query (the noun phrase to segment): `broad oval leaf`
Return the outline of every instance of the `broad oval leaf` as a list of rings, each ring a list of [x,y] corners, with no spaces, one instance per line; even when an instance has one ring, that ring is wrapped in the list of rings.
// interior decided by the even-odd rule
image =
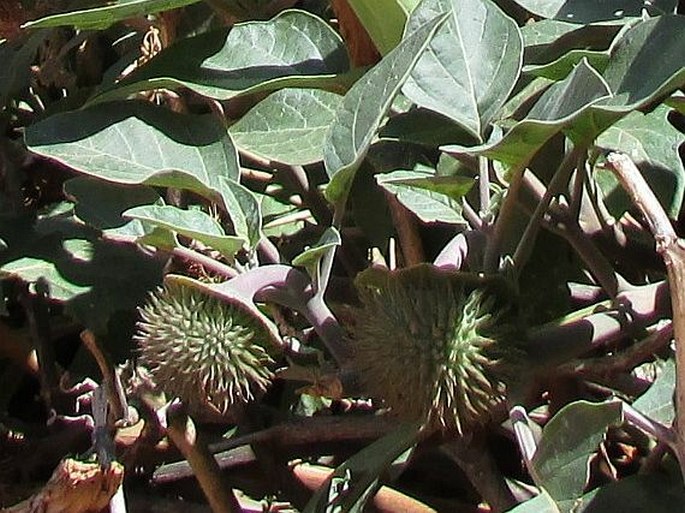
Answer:
[[[326,133],[334,119],[335,113],[342,100],[341,96],[325,91],[309,89],[283,89],[272,94],[252,108],[237,122],[229,130],[237,146],[267,159],[291,165],[303,165],[323,160],[323,146]]]
[[[222,227],[214,218],[199,210],[185,210],[169,205],[162,206],[152,205],[133,207],[123,213],[124,218],[137,219],[149,225],[167,230],[196,240],[211,247],[231,259],[242,247],[246,241],[240,237],[226,235]]]
[[[346,196],[355,173],[373,140],[383,119],[405,80],[437,29],[444,23],[446,16],[442,14],[419,28],[406,38],[386,56],[348,91],[337,111],[335,119],[329,130],[324,148],[324,161],[327,172],[331,180],[326,189],[326,197],[333,202],[340,202]]]
[[[605,151],[618,151],[627,154],[639,167],[650,187],[654,192],[671,219],[677,219],[681,209],[685,187],[685,169],[679,155],[679,148],[685,139],[682,133],[673,127],[668,120],[668,116],[671,111],[668,107],[662,105],[646,115],[636,110],[618,121],[599,136],[595,145]],[[631,203],[610,171],[599,172],[603,174],[608,173],[607,180],[599,182],[610,206],[611,196],[623,198],[626,202],[618,200],[624,207],[612,212],[619,218]]]
[[[470,190],[474,182],[471,178],[452,176],[437,176],[431,173],[399,170],[390,173],[376,175],[379,186],[395,196],[399,202],[411,211],[425,223],[432,223],[439,222],[460,225],[467,224],[462,215],[461,198]]]
[[[523,55],[522,37],[516,23],[510,18],[491,0],[424,0],[411,15],[407,27],[409,34],[440,13],[448,13],[449,19],[436,33],[414,68],[403,89],[403,93],[415,103],[440,113],[458,122],[480,141],[486,128],[513,89],[521,70]]]
[[[85,30],[104,29],[119,21],[167,10],[178,8],[198,2],[200,0],[116,0],[103,2],[98,6],[51,15],[28,23],[24,26],[32,28],[47,27],[70,26]]]
[[[322,19],[303,11],[291,10],[280,14],[269,21],[253,21],[235,25],[231,30],[226,29],[210,32],[179,41],[133,72],[118,83],[100,92],[92,101],[102,101],[114,98],[121,98],[138,91],[160,88],[176,89],[185,86],[199,94],[221,100],[229,99],[237,95],[287,87],[309,86],[320,87],[326,83],[330,86],[340,88],[342,82],[334,75],[346,72],[349,67],[346,51],[339,35]]]
[[[620,424],[623,419],[622,405],[620,401],[612,401],[601,403],[590,403],[586,401],[577,401],[562,408],[549,422],[544,428],[542,438],[532,461],[535,472],[536,484],[544,488],[556,501],[573,500],[582,496],[588,476],[588,461],[591,455],[595,453],[609,426]]]
[[[202,193],[204,188],[216,189],[220,178],[238,179],[239,173],[236,151],[224,127],[211,115],[202,116],[177,114],[149,103],[131,101],[102,104],[82,110],[57,114],[28,127],[25,134],[26,144],[33,152],[56,160],[80,172],[100,179],[125,184],[142,184],[188,188]]]
[[[596,70],[584,59],[567,78],[550,86],[535,103],[526,117],[511,128],[502,138],[484,145],[468,148],[457,146],[446,146],[442,148],[446,153],[477,155],[483,155],[510,165],[517,165],[528,161],[537,150],[549,139],[575,122],[595,103],[611,94],[608,86]]]

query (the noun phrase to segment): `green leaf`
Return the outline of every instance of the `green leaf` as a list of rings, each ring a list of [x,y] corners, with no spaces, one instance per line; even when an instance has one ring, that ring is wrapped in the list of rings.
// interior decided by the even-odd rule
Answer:
[[[607,110],[625,113],[648,104],[666,95],[685,84],[685,18],[681,16],[665,15],[638,23],[624,34],[612,50],[612,56],[603,75],[614,96],[597,107]]]
[[[373,443],[340,465],[326,481],[316,492],[305,508],[303,513],[324,513],[336,511],[361,513],[365,503],[377,485],[380,474],[398,457],[415,443],[419,428],[418,424],[403,424],[394,431]]]
[[[595,144],[604,151],[619,151],[628,155],[637,164],[650,187],[655,193],[661,204],[672,219],[678,218],[683,200],[683,193],[685,189],[685,169],[678,153],[678,149],[685,139],[684,135],[672,126],[668,120],[669,108],[662,104],[650,113],[632,112],[602,133]],[[619,183],[607,180],[601,183],[610,186],[601,188],[606,198],[615,195],[626,196]],[[630,203],[621,201],[625,207],[620,212],[612,210],[613,215],[620,217]]]
[[[135,92],[159,88],[175,89],[188,88],[199,94],[221,100],[227,100],[237,95],[273,90],[285,87],[346,87],[349,80],[341,79],[335,75],[348,71],[349,66],[346,51],[339,35],[322,19],[302,11],[290,10],[280,14],[268,22],[254,21],[235,25],[231,30],[227,29],[206,33],[179,41],[133,72],[123,80],[100,92],[92,101],[98,101],[125,97]]]
[[[137,219],[154,227],[162,228],[193,239],[207,245],[220,252],[228,258],[232,259],[236,253],[241,249],[245,241],[242,237],[227,236],[219,223],[209,215],[199,210],[185,210],[169,205],[161,206],[148,205],[131,208],[123,213],[124,218]]]
[[[586,24],[598,21],[611,20],[619,20],[625,17],[640,17],[644,8],[653,16],[668,12],[674,12],[677,5],[677,0],[656,0],[648,2],[641,0],[615,0],[599,2],[595,0],[516,0],[516,2],[532,13],[545,18],[551,18],[581,24]]]
[[[405,39],[357,82],[346,95],[337,111],[335,120],[329,130],[324,148],[324,159],[326,170],[331,180],[326,189],[326,197],[334,203],[345,199],[355,173],[368,150],[385,115],[411,70],[435,32],[447,18],[443,15],[422,26]]]
[[[379,186],[396,196],[397,200],[426,223],[440,222],[459,225],[467,224],[462,215],[461,199],[471,188],[474,182],[471,178],[452,176],[437,176],[432,173],[413,171],[398,170],[390,173],[377,175],[376,178]]]
[[[521,30],[524,42],[524,63],[529,64],[545,64],[560,59],[569,52],[575,50],[602,51],[608,50],[618,33],[629,25],[612,22],[601,22],[588,25],[581,25],[548,19],[525,25]],[[632,19],[630,23],[635,24],[639,19]]]
[[[579,508],[573,509],[573,513],[613,513],[617,512],[626,513],[681,512],[685,511],[685,490],[680,476],[665,475],[660,473],[633,475],[608,484],[592,492],[590,497],[583,497],[582,504]]]
[[[451,118],[468,130],[480,141],[485,130],[514,87],[522,67],[523,49],[522,37],[515,22],[502,12],[496,4],[489,0],[424,0],[411,15],[406,32],[411,33],[439,14],[448,13],[448,22],[441,26],[420,58],[403,88],[403,93],[415,103]]]
[[[454,154],[483,155],[510,165],[516,165],[528,161],[539,148],[549,139],[571,125],[586,112],[591,105],[608,96],[610,92],[604,80],[584,59],[567,78],[550,86],[535,103],[526,117],[515,125],[501,138],[485,145],[468,148],[456,146],[444,146],[443,151]]]
[[[371,38],[381,55],[385,55],[398,45],[402,37],[408,17],[412,11],[421,2],[417,0],[376,0],[372,2],[365,0],[348,0],[349,5]]]
[[[265,158],[291,165],[303,165],[323,160],[323,146],[326,133],[334,118],[335,112],[342,100],[341,96],[329,92],[310,89],[284,89],[272,94],[255,106],[229,129],[237,146]]]
[[[200,0],[115,0],[104,2],[99,6],[52,15],[27,23],[25,27],[35,28],[44,27],[73,26],[78,29],[87,30],[104,29],[119,21],[167,10],[178,8],[198,2]]]
[[[298,266],[305,267],[311,276],[316,276],[316,270],[321,260],[331,249],[341,245],[342,241],[340,234],[335,227],[329,227],[324,232],[316,244],[306,249],[292,260],[292,266]]]
[[[40,277],[46,279],[50,288],[50,296],[54,301],[63,302],[69,300],[76,296],[89,292],[93,288],[89,285],[80,285],[71,281],[63,276],[54,263],[48,260],[32,257],[23,257],[3,265],[0,270],[4,274],[15,276],[26,282],[34,284]],[[81,242],[89,244],[86,240]]]
[[[126,221],[121,215],[124,211],[135,206],[157,203],[160,199],[159,194],[152,188],[145,186],[129,186],[112,183],[86,176],[80,176],[69,180],[63,186],[66,196],[75,202],[74,210],[77,217],[90,226],[111,233],[136,236],[144,233],[139,222]]]
[[[600,71],[604,70],[609,59],[609,50],[602,51],[580,50],[570,50],[561,57],[551,62],[545,64],[524,66],[523,71],[524,73],[538,77],[543,77],[555,80],[560,80],[567,76],[574,68],[578,63],[585,59],[596,69]]]
[[[549,422],[543,430],[542,438],[532,461],[535,472],[536,484],[542,487],[557,501],[573,500],[582,496],[588,477],[588,461],[591,455],[595,453],[599,444],[604,437],[607,427],[621,423],[623,419],[621,401],[611,401],[600,403],[591,403],[584,401],[577,401],[562,408]]]
[[[58,161],[80,172],[100,179],[123,184],[141,184],[187,188],[200,193],[216,188],[220,177],[237,179],[239,175],[237,155],[229,136],[213,115],[185,115],[174,113],[146,102],[129,101],[101,104],[82,110],[57,114],[28,127],[25,134],[26,145],[35,153]]]
[[[32,226],[21,219],[1,219],[0,232],[5,240],[9,241],[10,250],[4,254],[0,273],[6,276],[10,275],[30,284],[42,277],[48,281],[52,300],[66,305],[67,311],[88,328],[100,333],[106,333],[109,319],[114,312],[133,309],[142,302],[150,290],[160,283],[165,261],[140,251],[135,245],[88,239],[95,234],[63,209],[56,209],[48,215],[39,217]]]
[[[658,376],[647,391],[634,401],[633,407],[651,419],[660,422],[665,425],[671,425],[675,417],[675,412],[673,401],[676,379],[676,369],[674,359],[670,359],[664,362],[659,362],[658,367]]]
[[[433,148],[437,145],[454,144],[460,144],[464,145],[477,143],[472,134],[453,121],[430,110],[419,108],[415,108],[403,114],[392,116],[381,130],[379,135],[381,139],[390,139],[404,141],[419,144]]]
[[[249,249],[254,249],[262,238],[262,220],[261,209],[259,201],[253,192],[235,181],[227,179],[222,179],[219,187],[219,191],[223,200],[226,211],[231,219],[236,235],[248,242]]]

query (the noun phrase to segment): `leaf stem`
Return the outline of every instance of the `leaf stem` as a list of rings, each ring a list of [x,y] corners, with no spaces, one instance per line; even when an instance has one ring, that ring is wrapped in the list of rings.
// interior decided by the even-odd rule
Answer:
[[[525,161],[518,164],[510,169],[510,184],[504,199],[498,216],[494,224],[494,228],[486,246],[483,264],[483,270],[487,273],[494,273],[498,271],[502,247],[505,238],[509,231],[511,224],[514,220],[518,201],[518,197],[522,187],[523,176],[529,161]]]
[[[539,200],[535,209],[517,246],[513,259],[515,265],[519,272],[523,268],[531,253],[540,228],[543,217],[547,211],[552,200],[562,189],[568,180],[579,155],[585,151],[586,148],[576,147],[566,155],[562,162],[557,169],[548,186],[545,188],[543,196]],[[530,171],[525,171],[523,179],[524,181],[528,175],[533,173]]]

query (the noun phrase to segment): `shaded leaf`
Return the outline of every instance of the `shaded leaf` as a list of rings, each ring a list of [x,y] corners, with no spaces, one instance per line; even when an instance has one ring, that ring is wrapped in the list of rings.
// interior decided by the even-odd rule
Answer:
[[[43,27],[72,26],[83,30],[104,29],[119,21],[167,10],[174,9],[195,3],[200,0],[115,0],[103,2],[98,6],[52,15],[27,23],[26,27],[36,28]]]
[[[81,176],[68,180],[63,187],[66,196],[75,202],[74,210],[77,217],[90,226],[113,233],[136,236],[144,233],[140,223],[126,220],[122,217],[122,213],[129,208],[140,205],[153,204],[160,200],[159,194],[152,188],[145,186],[129,186],[112,183],[86,176]]]
[[[677,149],[685,139],[684,135],[670,124],[667,119],[670,109],[662,104],[650,113],[632,112],[602,133],[595,144],[604,151],[619,151],[628,155],[639,167],[645,179],[670,217],[677,220],[681,207],[685,185],[685,171]],[[604,196],[609,198],[613,195],[619,195],[625,199],[619,203],[624,206],[621,211],[611,210],[616,217],[620,217],[630,204],[621,186],[614,180],[599,181]]]
[[[139,250],[135,245],[88,239],[91,233],[67,211],[58,210],[48,216],[39,218],[32,227],[19,219],[7,219],[0,223],[0,233],[10,241],[10,252],[2,254],[3,262],[0,273],[6,277],[11,276],[31,284],[41,277],[49,282],[51,300],[66,304],[67,311],[85,326],[100,333],[106,332],[108,321],[114,312],[133,309],[141,303],[150,290],[159,284],[165,262]],[[15,230],[20,232],[18,238],[14,234]]]
[[[346,84],[334,75],[346,72],[349,66],[345,49],[339,35],[322,19],[302,11],[291,10],[283,12],[269,21],[255,21],[238,24],[230,30],[226,29],[207,33],[179,41],[133,72],[118,83],[100,92],[93,101],[125,97],[134,92],[159,88],[176,89],[186,87],[202,95],[223,100],[242,94],[273,90],[284,87],[340,87]]]
[[[518,27],[495,3],[488,0],[424,0],[411,15],[406,32],[411,33],[441,13],[448,13],[448,20],[436,33],[414,68],[403,89],[403,93],[418,105],[438,112],[458,122],[479,140],[499,108],[503,105],[519,76],[523,55],[523,43]]]
[[[622,513],[685,512],[685,493],[680,476],[667,476],[660,474],[637,474],[608,484],[593,492],[590,498],[584,498],[582,506],[574,510],[580,513],[613,513],[618,511]]]
[[[470,178],[454,176],[437,176],[432,173],[400,170],[389,173],[377,175],[376,178],[379,185],[388,192],[396,196],[397,200],[426,223],[442,222],[451,224],[464,225],[467,224],[462,215],[461,199],[472,187],[474,180]]]
[[[676,369],[674,359],[670,359],[664,362],[659,362],[658,369],[658,376],[647,391],[634,401],[633,407],[648,417],[665,425],[671,425],[675,417],[675,412],[673,401],[676,379]]]
[[[323,160],[323,146],[326,133],[334,118],[335,112],[342,100],[342,96],[324,91],[309,89],[283,89],[272,94],[255,106],[229,129],[237,146],[243,149],[268,159],[291,165],[302,165]]]
[[[169,205],[160,206],[154,205],[133,207],[123,213],[124,218],[137,219],[152,226],[165,229],[196,240],[214,248],[228,258],[232,258],[242,247],[245,241],[242,237],[227,236],[219,223],[209,215],[199,210],[185,210]]]
[[[3,265],[0,269],[4,274],[15,276],[28,283],[34,283],[40,278],[44,278],[48,282],[50,289],[50,296],[53,300],[61,302],[67,301],[78,295],[86,293],[91,290],[91,286],[87,285],[80,285],[72,282],[61,274],[56,265],[51,261],[39,258],[31,257],[23,257]],[[81,242],[89,244],[86,240]]]
[[[327,173],[331,180],[326,189],[326,197],[333,202],[338,202],[346,196],[355,173],[369,148],[384,117],[415,63],[437,29],[446,19],[444,15],[427,23],[407,37],[378,64],[364,75],[347,93],[337,111],[335,119],[328,133],[324,149],[324,160]]]
[[[617,401],[598,403],[591,403],[584,401],[577,401],[562,408],[549,422],[543,430],[543,435],[532,462],[536,474],[535,479],[537,485],[543,487],[556,501],[573,500],[581,496],[587,483],[588,473],[588,463],[590,456],[596,452],[598,446],[605,434],[607,427],[621,423],[623,419],[621,402]]]
[[[432,148],[437,145],[452,144],[473,144],[477,143],[472,134],[453,121],[432,111],[420,108],[416,108],[400,115],[392,116],[381,130],[379,134],[381,138],[394,139],[424,145]]]
[[[202,194],[217,187],[220,177],[236,179],[239,175],[237,155],[229,136],[214,116],[183,115],[174,113],[146,102],[114,102],[95,106],[82,110],[56,114],[26,128],[25,143],[33,152],[56,160],[80,172],[100,179],[125,184],[142,184],[188,188]]]

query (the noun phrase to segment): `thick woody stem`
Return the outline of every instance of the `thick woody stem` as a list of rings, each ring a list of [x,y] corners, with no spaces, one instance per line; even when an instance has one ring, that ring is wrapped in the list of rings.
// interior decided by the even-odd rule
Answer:
[[[241,507],[233,493],[223,482],[221,472],[214,458],[199,438],[194,423],[184,412],[181,405],[171,405],[167,415],[168,427],[167,431],[170,438],[191,466],[198,481],[214,513],[241,513]]]
[[[678,238],[665,211],[637,167],[628,156],[618,153],[610,153],[607,157],[607,167],[612,170],[630,197],[633,203],[638,207],[655,239],[657,252],[661,255],[666,265],[671,294],[673,327],[676,350],[676,365],[677,371],[675,404],[676,408],[675,435],[676,439],[675,446],[682,473],[685,477],[685,296],[685,242]]]

